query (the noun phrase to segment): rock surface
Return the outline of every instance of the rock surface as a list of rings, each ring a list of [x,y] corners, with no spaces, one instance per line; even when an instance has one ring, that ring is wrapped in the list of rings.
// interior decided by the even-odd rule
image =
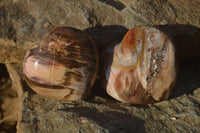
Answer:
[[[0,64],[0,71],[1,69],[0,78],[0,132],[3,133],[10,132],[8,133],[16,132],[16,126],[18,117],[17,116],[18,105],[19,101],[17,95],[16,89],[12,84],[12,82],[6,69],[6,66],[2,64]]]
[[[19,133],[54,132],[61,132],[59,133],[74,132],[88,133],[97,132],[164,132],[200,132],[200,62],[199,58],[200,42],[200,4],[198,0],[194,0],[190,3],[186,0],[175,1],[171,0],[163,0],[159,2],[152,0],[143,1],[133,0],[84,0],[84,2],[80,0],[68,0],[64,1],[48,0],[41,1],[39,0],[2,0],[0,3],[0,62],[6,64],[9,73],[14,85],[17,89],[20,102],[19,109],[17,130]],[[22,62],[24,55],[28,48],[36,43],[41,42],[48,33],[57,26],[72,26],[86,31],[94,40],[100,52],[108,45],[114,45],[120,42],[127,30],[137,25],[160,25],[165,24],[159,27],[169,34],[176,43],[180,60],[188,59],[180,63],[180,70],[176,86],[169,100],[150,105],[140,106],[131,105],[118,102],[108,96],[97,82],[90,97],[84,100],[75,102],[57,101],[45,98],[37,94],[30,89],[23,80],[22,71]],[[192,60],[187,60],[196,57]]]

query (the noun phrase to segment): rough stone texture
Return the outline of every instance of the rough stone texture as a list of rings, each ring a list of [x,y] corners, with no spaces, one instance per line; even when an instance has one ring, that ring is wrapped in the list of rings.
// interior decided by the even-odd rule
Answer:
[[[188,24],[200,27],[200,1],[198,0],[194,0],[190,1],[186,0],[181,0],[177,1],[171,0],[159,0],[161,1],[155,0],[147,0],[143,1],[137,0],[118,0],[120,1],[126,5],[130,6],[130,7],[142,16],[143,16],[147,19],[153,24],[155,25],[164,24]]]
[[[79,132],[83,133],[98,132],[179,132],[200,132],[200,62],[199,58],[200,42],[200,4],[198,0],[189,1],[185,0],[176,1],[172,0],[164,0],[160,1],[152,0],[143,1],[133,0],[83,0],[66,0],[62,1],[50,0],[0,0],[0,63],[6,63],[6,65],[14,85],[17,89],[20,102],[17,129],[19,133],[25,133],[48,132],[52,133]],[[22,71],[22,61],[25,53],[30,46],[42,41],[47,34],[57,26],[72,26],[83,30],[90,34],[96,43],[100,53],[108,45],[115,44],[120,41],[129,28],[139,25],[159,25],[163,24],[171,24],[169,25],[157,26],[170,35],[176,44],[177,53],[179,53],[179,60],[188,59],[180,63],[180,70],[176,86],[169,100],[150,105],[138,106],[121,103],[109,97],[100,86],[98,80],[90,97],[82,101],[73,102],[57,101],[45,98],[37,94],[30,89],[23,80]],[[198,59],[187,60],[195,57]]]

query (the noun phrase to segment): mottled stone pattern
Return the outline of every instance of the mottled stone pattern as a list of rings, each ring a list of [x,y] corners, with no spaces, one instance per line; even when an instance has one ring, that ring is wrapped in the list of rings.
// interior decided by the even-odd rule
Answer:
[[[122,42],[115,46],[115,49],[113,53],[113,60],[111,68],[107,68],[105,72],[109,73],[109,77],[107,87],[106,87],[108,94],[120,101],[128,103],[139,104],[143,104],[157,102],[162,100],[166,100],[169,96],[172,89],[175,83],[176,77],[176,73],[175,52],[174,45],[172,41],[168,36],[161,31],[154,27],[146,26],[139,26],[129,30],[123,39]],[[109,65],[106,66],[110,67]]]
[[[19,133],[58,132],[62,133],[71,132],[91,133],[96,132],[156,132],[200,132],[200,111],[199,107],[200,103],[200,81],[199,74],[200,62],[199,58],[200,42],[199,0],[191,0],[193,1],[181,0],[177,1],[171,0],[161,0],[163,1],[149,0],[142,1],[136,0],[83,0],[65,0],[61,1],[53,0],[1,0],[0,5],[0,63],[6,63],[11,78],[18,91],[18,95],[21,101],[18,119],[18,124],[17,129]],[[78,102],[60,102],[55,100],[51,100],[37,94],[28,87],[22,75],[22,62],[25,54],[30,47],[37,43],[41,43],[50,31],[59,26],[69,26],[78,28],[85,31],[92,37],[96,44],[100,53],[110,44],[114,45],[120,42],[128,30],[138,25],[160,25],[163,24],[171,24],[169,25],[158,26],[170,35],[176,44],[176,50],[180,52],[180,60],[187,59],[179,64],[180,68],[175,87],[171,95],[169,100],[150,105],[142,106],[131,105],[119,102],[109,97],[98,83],[98,81],[89,98]],[[188,61],[192,58],[196,59]]]

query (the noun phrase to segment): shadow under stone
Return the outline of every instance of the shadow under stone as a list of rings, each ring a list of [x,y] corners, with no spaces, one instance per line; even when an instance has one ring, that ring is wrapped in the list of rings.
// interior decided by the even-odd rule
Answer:
[[[99,111],[95,109],[97,108],[89,107],[75,107],[65,110],[65,111],[69,112],[73,112],[77,113],[80,117],[86,117],[87,119],[92,121],[101,127],[106,129],[111,133],[118,133],[116,132],[125,133],[145,133],[145,125],[144,127],[145,122],[141,119],[130,115],[118,112],[112,111],[97,112]]]
[[[181,61],[188,60],[200,57],[200,28],[191,25],[181,24],[174,24],[172,25],[159,25],[155,27],[159,28],[162,31],[166,33],[171,37],[175,44],[176,52],[179,63]]]
[[[101,62],[102,60],[102,54],[103,50],[107,48],[107,47],[114,46],[120,42],[122,42],[121,41],[126,33],[127,33],[128,29],[123,26],[117,25],[108,25],[106,26],[101,26],[91,27],[84,30],[87,33],[91,36],[95,43],[97,47],[99,54],[99,60],[100,62],[98,74],[99,75],[103,74],[102,73],[102,65],[105,65]],[[101,78],[98,76],[97,79],[97,81],[95,83],[94,90],[93,88],[92,94],[89,99],[93,98],[97,95],[105,98],[109,98],[109,99],[111,98],[107,95],[104,87],[102,87]]]
[[[102,51],[103,50],[108,46],[111,45],[115,45],[120,42],[121,42],[121,41],[128,30],[128,29],[123,26],[117,25],[108,25],[106,26],[101,26],[91,27],[84,30],[87,33],[91,36],[97,46],[97,50],[98,48],[100,55]]]
[[[169,35],[172,39],[174,41],[175,45],[177,60],[178,75],[175,87],[173,88],[172,93],[169,99],[173,98],[178,97],[185,94],[192,94],[192,92],[196,89],[200,87],[200,37],[200,28],[191,25],[181,24],[174,24],[172,25],[161,25],[155,26],[158,28]]]
[[[170,99],[173,98],[178,97],[185,94],[192,94],[195,89],[200,88],[200,57],[199,59],[195,59],[182,62],[180,62],[180,68],[179,70],[177,79],[176,84],[172,91],[172,93],[170,97]]]

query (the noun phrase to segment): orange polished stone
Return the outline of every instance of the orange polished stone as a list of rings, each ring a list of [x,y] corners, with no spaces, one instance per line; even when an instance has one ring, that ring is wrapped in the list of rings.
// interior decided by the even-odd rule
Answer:
[[[105,71],[107,76],[107,82],[106,89],[108,94],[114,98],[118,100],[126,103],[137,104],[145,104],[152,103],[160,101],[165,100],[169,97],[171,91],[175,83],[176,77],[175,49],[172,40],[164,33],[158,29],[154,27],[146,26],[139,26],[129,30],[123,39],[122,42],[115,46],[114,51],[113,59],[110,68],[107,66],[106,70],[110,69],[110,71]]]

